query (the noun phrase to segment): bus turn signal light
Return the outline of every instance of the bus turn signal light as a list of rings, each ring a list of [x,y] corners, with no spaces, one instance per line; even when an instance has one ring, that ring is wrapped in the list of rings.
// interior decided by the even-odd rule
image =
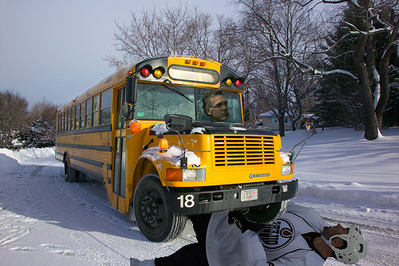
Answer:
[[[140,132],[141,128],[141,123],[139,121],[135,120],[134,120],[130,122],[129,125],[130,130],[134,133],[136,133]]]
[[[168,168],[166,171],[166,180],[169,181],[182,181],[183,177],[182,172],[182,170],[177,168]]]

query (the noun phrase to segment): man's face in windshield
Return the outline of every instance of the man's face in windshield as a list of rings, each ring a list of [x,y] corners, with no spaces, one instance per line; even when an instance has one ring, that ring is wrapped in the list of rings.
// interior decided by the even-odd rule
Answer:
[[[222,95],[213,95],[209,98],[210,102],[210,105],[208,110],[207,113],[209,115],[212,122],[223,122],[229,118],[229,114],[227,102],[224,96]]]

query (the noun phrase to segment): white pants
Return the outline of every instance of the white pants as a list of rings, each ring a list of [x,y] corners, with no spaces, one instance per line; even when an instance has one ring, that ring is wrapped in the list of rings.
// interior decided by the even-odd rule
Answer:
[[[266,254],[257,234],[249,229],[242,234],[241,231],[236,225],[230,225],[228,222],[228,211],[223,212],[213,213],[210,220],[207,231],[206,244],[207,258],[210,266],[220,266],[224,265],[228,266],[241,265],[256,266],[260,265],[264,266],[267,265]]]

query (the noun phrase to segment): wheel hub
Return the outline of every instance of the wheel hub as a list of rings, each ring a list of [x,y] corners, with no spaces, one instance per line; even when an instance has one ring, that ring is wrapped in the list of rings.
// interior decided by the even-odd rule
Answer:
[[[142,217],[146,223],[152,224],[157,220],[158,214],[158,210],[156,202],[151,196],[147,195],[142,199],[141,206],[140,206]]]

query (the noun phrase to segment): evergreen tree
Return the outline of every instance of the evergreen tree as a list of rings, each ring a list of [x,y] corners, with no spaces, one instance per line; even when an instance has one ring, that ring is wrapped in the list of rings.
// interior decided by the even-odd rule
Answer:
[[[383,125],[387,127],[390,127],[399,126],[399,67],[398,67],[393,66],[390,72],[390,84],[391,88],[389,100],[386,108],[384,114],[384,121]]]
[[[18,137],[19,141],[22,143],[24,148],[38,148],[51,147],[55,145],[55,129],[53,125],[47,120],[41,117],[40,118],[23,127],[19,132]]]

